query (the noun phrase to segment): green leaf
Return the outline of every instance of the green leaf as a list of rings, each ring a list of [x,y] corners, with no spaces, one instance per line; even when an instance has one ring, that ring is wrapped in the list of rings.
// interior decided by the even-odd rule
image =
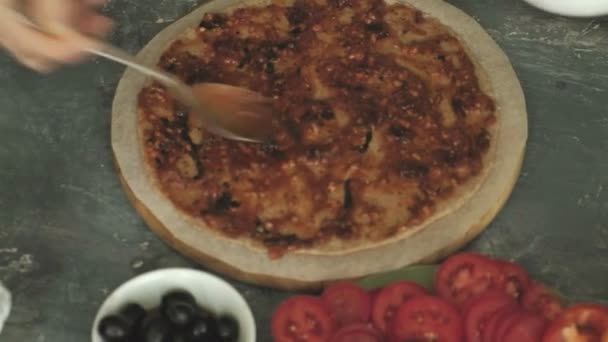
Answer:
[[[413,266],[408,266],[394,271],[372,275],[364,278],[358,281],[358,285],[367,290],[371,290],[376,288],[380,288],[396,281],[412,281],[430,290],[433,290],[434,279],[439,265],[415,265]]]

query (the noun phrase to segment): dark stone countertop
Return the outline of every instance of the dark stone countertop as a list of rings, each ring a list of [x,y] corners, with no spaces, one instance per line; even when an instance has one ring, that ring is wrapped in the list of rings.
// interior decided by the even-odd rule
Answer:
[[[106,61],[95,61],[44,76],[27,71],[2,54],[0,64],[0,278],[14,293],[14,308],[0,340],[11,342],[71,342],[88,341],[94,313],[110,291],[134,275],[160,267],[194,265],[170,249],[148,229],[132,208],[119,184],[112,162],[110,143],[110,112],[113,93],[124,68]],[[477,19],[508,54],[521,80],[528,101],[530,136],[523,172],[509,202],[484,234],[470,245],[469,249],[519,261],[537,278],[550,283],[576,301],[608,301],[608,72],[608,21],[604,19],[566,19],[539,12],[519,1],[477,0],[450,1]],[[169,23],[197,6],[198,1],[112,0],[105,11],[119,23],[111,41],[134,53]],[[272,311],[287,293],[235,283],[251,305],[257,320],[260,341],[270,341],[269,324]]]

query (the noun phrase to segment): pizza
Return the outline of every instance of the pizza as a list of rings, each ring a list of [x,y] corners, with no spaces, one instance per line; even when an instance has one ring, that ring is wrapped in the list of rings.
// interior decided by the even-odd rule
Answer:
[[[272,98],[281,128],[273,140],[260,144],[232,141],[207,133],[199,120],[172,99],[161,85],[149,82],[139,93],[137,102],[139,135],[147,168],[156,184],[178,209],[201,223],[191,229],[210,229],[232,239],[246,240],[265,248],[272,257],[279,257],[290,251],[311,249],[334,251],[386,241],[409,233],[463,204],[479,187],[492,164],[499,112],[492,91],[464,43],[450,28],[415,8],[403,3],[388,4],[381,0],[295,0],[239,7],[230,11],[204,13],[198,27],[189,29],[172,42],[162,53],[158,66],[189,84],[215,82],[245,87]]]

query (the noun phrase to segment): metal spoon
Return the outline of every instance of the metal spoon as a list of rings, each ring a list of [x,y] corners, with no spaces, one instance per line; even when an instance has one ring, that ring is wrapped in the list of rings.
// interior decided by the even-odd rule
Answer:
[[[163,71],[156,67],[147,66],[139,63],[133,56],[118,48],[96,40],[94,47],[84,48],[88,52],[122,64],[146,75],[154,78],[164,85],[171,95],[184,105],[191,109],[191,113],[199,116],[206,130],[229,139],[250,142],[266,142],[272,138],[277,128],[271,99],[264,97],[260,94],[244,88],[215,83],[201,83],[189,86],[174,76]],[[30,20],[21,14],[14,11],[14,18],[40,31],[45,32]]]

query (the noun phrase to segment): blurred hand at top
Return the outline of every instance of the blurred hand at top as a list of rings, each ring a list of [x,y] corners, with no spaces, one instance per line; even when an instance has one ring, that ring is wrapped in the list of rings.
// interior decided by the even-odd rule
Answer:
[[[112,26],[111,20],[99,14],[98,9],[108,0],[0,0],[0,45],[8,51],[23,64],[40,72],[48,72],[63,64],[71,64],[80,62],[88,55],[83,49],[94,44],[90,37],[103,38],[110,30]],[[27,18],[38,26],[42,30],[37,30],[23,21],[23,17]]]

